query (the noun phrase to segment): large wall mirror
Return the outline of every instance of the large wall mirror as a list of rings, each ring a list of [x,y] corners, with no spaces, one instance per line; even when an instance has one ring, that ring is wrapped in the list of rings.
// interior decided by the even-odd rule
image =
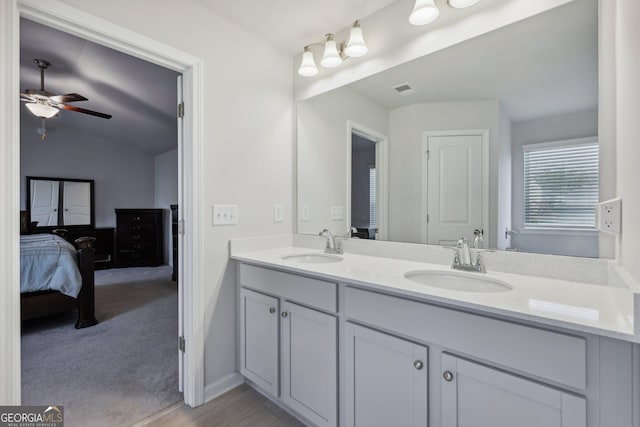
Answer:
[[[61,227],[68,228],[81,228],[94,227],[95,223],[94,216],[94,181],[77,179],[38,177],[26,177],[27,199],[27,216],[29,220],[29,229],[52,229]]]
[[[599,178],[598,151],[598,0],[576,0],[559,7],[347,85],[300,102],[297,107],[297,232],[316,235],[324,227],[339,235],[356,226],[360,238],[443,245],[453,244],[461,237],[472,239],[480,232],[479,246],[487,248],[590,257],[598,257],[598,233],[595,220]]]

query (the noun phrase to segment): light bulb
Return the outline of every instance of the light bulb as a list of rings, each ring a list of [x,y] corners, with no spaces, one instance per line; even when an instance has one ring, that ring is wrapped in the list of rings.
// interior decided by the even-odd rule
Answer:
[[[450,6],[454,8],[465,8],[473,5],[477,3],[479,0],[448,0],[449,7]]]
[[[338,51],[334,36],[333,34],[327,34],[326,37],[325,47],[324,54],[321,60],[321,65],[326,68],[333,68],[337,67],[342,64],[343,61]]]
[[[434,21],[439,15],[439,10],[436,6],[433,0],[416,0],[415,5],[412,12],[409,17],[409,22],[414,25],[425,25],[430,23]]]
[[[305,77],[311,77],[316,76],[319,72],[314,60],[313,54],[309,47],[305,47],[304,50],[300,66],[298,70],[298,74]]]
[[[362,29],[361,29],[358,21],[355,21],[350,31],[350,35],[349,40],[344,50],[345,53],[350,57],[359,57],[364,56],[368,52],[368,48],[365,43],[363,36]]]
[[[41,103],[26,103],[25,105],[33,115],[41,118],[46,119],[50,118],[56,115],[59,111],[58,109],[49,105]]]

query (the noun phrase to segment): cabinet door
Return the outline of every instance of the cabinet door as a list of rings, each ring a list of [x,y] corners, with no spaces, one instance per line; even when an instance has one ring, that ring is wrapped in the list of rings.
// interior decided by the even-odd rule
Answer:
[[[346,323],[346,365],[345,370],[346,392],[345,401],[346,425],[352,427],[386,427],[390,426],[401,427],[427,426],[428,414],[428,400],[427,347],[392,336],[353,324]]]
[[[278,364],[278,299],[271,297],[242,288],[241,293],[241,329],[240,333],[241,363],[241,373],[260,387],[274,396],[278,396],[279,375]]]
[[[446,354],[442,354],[442,427],[557,427],[586,427],[586,399],[512,375]]]
[[[337,317],[288,302],[283,302],[281,310],[282,350],[281,356],[283,373],[282,398],[285,403],[318,426],[337,426]]]

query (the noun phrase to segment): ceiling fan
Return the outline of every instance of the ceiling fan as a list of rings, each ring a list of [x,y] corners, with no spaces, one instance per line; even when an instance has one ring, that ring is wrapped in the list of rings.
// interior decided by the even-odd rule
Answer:
[[[44,76],[45,70],[51,65],[47,60],[35,58],[33,62],[40,68],[41,76],[41,86],[39,90],[35,89],[28,89],[20,93],[21,101],[26,102],[26,106],[32,114],[44,120],[56,116],[60,110],[65,110],[78,112],[106,119],[110,119],[112,115],[85,109],[69,105],[66,103],[87,100],[84,96],[74,93],[63,95],[56,95],[45,90],[44,85]]]

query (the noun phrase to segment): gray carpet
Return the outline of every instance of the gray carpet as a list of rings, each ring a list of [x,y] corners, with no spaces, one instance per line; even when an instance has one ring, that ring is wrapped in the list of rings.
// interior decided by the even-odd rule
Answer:
[[[177,291],[175,283],[171,281],[171,269],[166,266],[154,268],[133,268],[96,271],[96,314],[100,323],[92,327],[78,330],[74,328],[76,317],[75,312],[24,322],[22,332],[22,401],[24,405],[64,405],[65,426],[128,426],[183,399],[178,391],[177,321]]]

